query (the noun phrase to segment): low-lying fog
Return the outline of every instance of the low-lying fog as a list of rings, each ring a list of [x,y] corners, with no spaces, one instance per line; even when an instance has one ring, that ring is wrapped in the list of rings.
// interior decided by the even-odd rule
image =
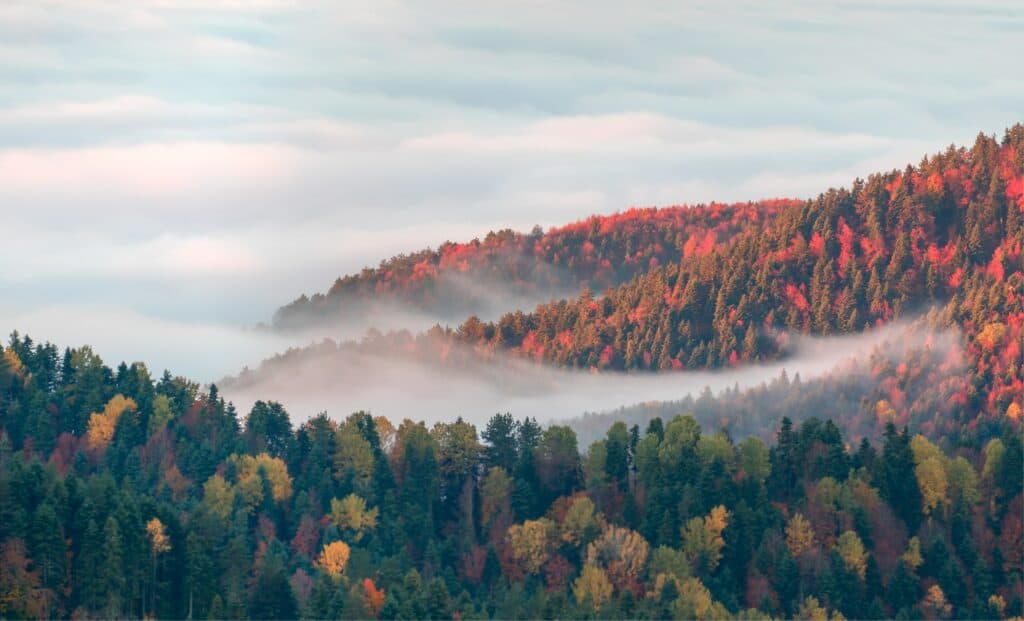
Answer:
[[[547,422],[645,401],[670,401],[697,394],[707,386],[716,393],[730,387],[750,388],[778,376],[784,368],[791,378],[798,374],[805,379],[821,376],[843,363],[866,356],[881,345],[894,344],[901,348],[919,346],[943,347],[953,342],[955,335],[905,330],[906,324],[901,323],[853,336],[813,338],[795,336],[791,356],[782,361],[714,372],[634,373],[599,373],[556,369],[510,358],[476,364],[470,370],[439,362],[423,364],[400,354],[370,354],[330,345],[323,353],[301,355],[259,370],[246,378],[221,384],[221,392],[245,414],[256,400],[282,401],[296,423],[325,410],[333,418],[342,418],[355,411],[364,410],[396,420],[407,418],[431,422],[461,417],[480,425],[496,412],[510,412],[518,418],[528,415]]]

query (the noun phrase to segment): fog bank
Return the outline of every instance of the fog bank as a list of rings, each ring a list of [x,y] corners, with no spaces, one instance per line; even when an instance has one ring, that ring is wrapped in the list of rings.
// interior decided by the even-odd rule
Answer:
[[[611,373],[556,369],[505,356],[464,366],[439,361],[419,361],[402,352],[370,353],[351,347],[324,344],[321,348],[281,358],[245,375],[220,384],[222,393],[245,413],[257,399],[282,401],[296,423],[322,411],[338,419],[362,409],[395,420],[407,418],[432,422],[460,417],[480,425],[496,412],[511,412],[515,417],[532,416],[546,423],[645,401],[675,401],[708,389],[716,393],[729,388],[753,387],[778,376],[784,369],[790,377],[815,378],[864,358],[879,347],[948,347],[958,338],[956,334],[907,329],[903,322],[857,335],[815,338],[792,336],[791,355],[784,360],[726,370],[660,373]]]

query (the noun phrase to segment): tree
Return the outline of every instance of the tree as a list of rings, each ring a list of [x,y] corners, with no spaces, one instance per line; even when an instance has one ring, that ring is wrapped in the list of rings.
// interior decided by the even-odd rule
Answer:
[[[579,548],[590,541],[596,533],[598,528],[598,518],[595,513],[596,508],[592,500],[585,496],[578,496],[572,502],[561,525],[560,537],[563,542],[575,548]]]
[[[285,463],[279,458],[271,456],[267,453],[261,453],[255,456],[234,454],[229,459],[237,470],[239,489],[251,506],[258,506],[263,500],[263,494],[260,473],[262,472],[270,484],[272,499],[276,502],[281,502],[291,497],[292,491],[292,481]]]
[[[512,415],[507,413],[503,414],[498,413],[491,417],[481,435],[486,444],[484,448],[485,463],[491,468],[496,467],[502,468],[507,472],[512,472],[517,458],[516,433],[516,424]]]
[[[613,587],[605,572],[601,569],[588,563],[583,568],[580,576],[574,581],[572,589],[577,602],[583,603],[588,602],[595,611],[600,611],[602,607],[612,597]]]
[[[507,537],[514,558],[528,575],[537,575],[548,558],[549,552],[549,539],[555,528],[554,523],[545,517],[537,520],[529,520],[520,525],[514,525],[508,529]]]
[[[944,619],[949,618],[952,612],[952,606],[949,604],[943,591],[939,585],[935,584],[929,587],[920,605],[922,611],[928,619]]]
[[[696,517],[689,520],[682,531],[683,548],[694,567],[702,567],[709,571],[714,571],[722,557],[722,550],[725,544],[722,533],[727,526],[731,514],[724,506],[720,505],[713,508],[709,514],[703,518]]]
[[[907,550],[900,558],[909,569],[915,571],[924,562],[922,556],[919,537],[915,536],[910,538]]]
[[[910,447],[910,440],[906,428],[897,433],[894,423],[887,423],[884,433],[885,439],[878,477],[879,488],[883,496],[903,520],[909,531],[914,532],[920,524],[922,505],[922,495],[916,478],[914,456]]]
[[[839,536],[836,545],[836,550],[843,562],[846,569],[858,575],[860,579],[864,580],[868,555],[858,535],[853,531],[846,531]]]
[[[293,441],[293,434],[291,422],[288,414],[280,403],[272,401],[268,402],[257,401],[253,406],[245,423],[245,435],[251,453],[265,452],[273,457],[282,458],[286,457]]]
[[[946,505],[948,484],[944,465],[940,459],[932,457],[925,460],[916,466],[915,473],[921,493],[923,511],[927,516],[941,510]]]
[[[112,440],[119,419],[125,411],[137,409],[136,401],[119,394],[111,398],[100,412],[95,412],[89,416],[88,429],[86,436],[86,444],[89,449],[98,454],[103,452]]]
[[[348,534],[353,542],[358,543],[367,532],[373,531],[376,527],[379,512],[377,508],[369,509],[364,499],[353,493],[340,500],[335,498],[331,500],[330,517],[337,527]]]
[[[322,569],[333,578],[338,578],[344,573],[350,557],[350,549],[348,545],[342,541],[337,541],[324,545],[316,561],[316,565]]]
[[[791,555],[795,558],[799,557],[813,545],[815,535],[811,524],[806,520],[802,514],[796,512],[785,527],[786,543]]]
[[[146,523],[146,531],[150,541],[151,556],[152,560],[151,605],[151,614],[156,615],[157,571],[157,562],[159,556],[168,552],[172,549],[170,539],[167,535],[164,525],[158,518],[154,517]]]
[[[586,564],[604,568],[616,589],[623,590],[638,580],[644,571],[649,551],[649,543],[638,533],[627,528],[610,525],[604,528],[600,537],[587,546]]]

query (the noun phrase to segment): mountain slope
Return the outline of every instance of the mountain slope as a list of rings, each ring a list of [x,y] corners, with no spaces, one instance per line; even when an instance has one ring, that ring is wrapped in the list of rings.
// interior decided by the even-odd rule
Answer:
[[[328,325],[352,314],[369,312],[374,308],[400,308],[458,322],[470,315],[487,314],[489,309],[508,310],[501,307],[501,300],[530,308],[540,300],[577,294],[582,283],[597,291],[624,282],[657,266],[703,255],[725,246],[740,232],[766,224],[783,209],[798,202],[780,199],[752,203],[722,204],[636,209],[608,216],[596,216],[544,232],[537,228],[527,235],[506,229],[466,243],[446,243],[437,248],[394,257],[379,265],[338,279],[326,294],[304,295],[275,312],[273,326],[282,330]]]

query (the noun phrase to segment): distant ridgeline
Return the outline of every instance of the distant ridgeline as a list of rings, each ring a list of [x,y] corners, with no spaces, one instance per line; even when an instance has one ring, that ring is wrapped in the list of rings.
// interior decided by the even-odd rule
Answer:
[[[450,345],[462,343],[484,358],[501,352],[525,359],[573,368],[601,370],[670,370],[726,367],[784,356],[787,332],[827,335],[853,332],[938,306],[937,323],[962,331],[966,369],[946,376],[949,402],[957,420],[970,421],[983,412],[991,420],[1007,416],[1019,425],[1024,396],[1024,251],[1024,124],[1008,129],[1001,141],[980,134],[971,149],[952,147],[905,169],[854,181],[850,189],[832,189],[811,201],[634,211],[608,218],[595,218],[543,235],[495,234],[482,244],[454,245],[391,262],[339,282],[328,299],[346,300],[343,291],[391,290],[390,280],[417,284],[398,289],[416,297],[444,270],[501,269],[501,256],[535,257],[546,265],[562,265],[592,284],[635,277],[597,297],[587,291],[578,297],[539,305],[532,312],[514,311],[488,323],[471,316],[456,330],[435,329],[426,335],[394,334],[370,337],[361,347],[400,345],[411,351],[458,355]],[[917,371],[910,365],[889,387],[887,399],[897,421],[905,422],[915,407],[899,396]],[[448,260],[463,251],[477,259]]]
[[[625,282],[655,267],[706,254],[728,245],[738,232],[764,225],[783,209],[798,203],[782,199],[730,205],[717,204],[663,208],[632,209],[612,216],[598,216],[544,232],[537,226],[529,235],[505,229],[467,243],[451,243],[382,261],[380,267],[338,279],[326,294],[305,295],[276,311],[272,326],[285,330],[328,325],[354,313],[378,307],[393,310],[399,308],[460,320],[496,308],[496,299],[532,307],[538,300],[577,294],[583,284],[597,291]]]
[[[878,441],[853,443],[832,420],[780,421],[770,442],[716,432],[687,416],[651,419],[644,426],[613,423],[583,452],[572,428],[497,414],[480,430],[461,419],[428,426],[356,413],[340,421],[321,414],[294,429],[287,413],[277,402],[257,402],[243,420],[213,386],[207,391],[167,372],[156,382],[141,363],[109,368],[88,348],[63,351],[18,335],[0,351],[0,618],[507,619],[511,618],[660,619],[1020,618],[1024,593],[1024,449],[1019,431],[1007,423],[984,427],[989,437],[932,442],[887,423]]]

